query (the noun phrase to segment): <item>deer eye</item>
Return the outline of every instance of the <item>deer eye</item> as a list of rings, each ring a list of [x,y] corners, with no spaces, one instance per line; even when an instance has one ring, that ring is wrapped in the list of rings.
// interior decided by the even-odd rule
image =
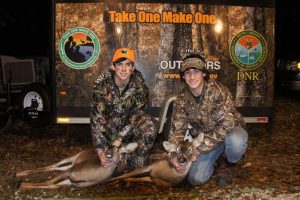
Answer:
[[[178,152],[179,151],[179,147],[175,147],[177,148],[174,150]]]
[[[195,150],[192,148],[190,148],[189,151],[191,153]]]

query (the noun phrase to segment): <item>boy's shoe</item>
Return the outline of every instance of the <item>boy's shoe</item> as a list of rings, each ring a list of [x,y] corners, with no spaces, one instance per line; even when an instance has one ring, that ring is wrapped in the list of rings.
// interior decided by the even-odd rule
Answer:
[[[232,176],[231,174],[221,174],[217,176],[217,184],[218,186],[222,186],[231,185],[233,183]]]

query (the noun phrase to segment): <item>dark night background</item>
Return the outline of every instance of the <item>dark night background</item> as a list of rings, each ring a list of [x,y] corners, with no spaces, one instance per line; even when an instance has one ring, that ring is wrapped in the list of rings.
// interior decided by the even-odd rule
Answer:
[[[30,0],[28,1],[12,1],[1,3],[0,14],[0,33],[1,39],[0,50],[0,54],[15,56],[46,56],[50,54],[51,22],[51,0]]]
[[[51,0],[46,0],[42,1],[38,0],[31,0],[29,1],[23,1],[19,2],[13,1],[1,5],[0,12],[0,31],[1,37],[0,54],[19,56],[46,55],[50,55],[51,33]],[[276,3],[277,10],[276,13],[276,52],[277,58],[296,57],[300,57],[300,41],[299,37],[300,33],[300,1],[278,1]]]
[[[276,48],[277,58],[300,58],[300,37],[299,39],[300,31],[300,1],[288,1],[278,0],[276,3],[276,40]]]

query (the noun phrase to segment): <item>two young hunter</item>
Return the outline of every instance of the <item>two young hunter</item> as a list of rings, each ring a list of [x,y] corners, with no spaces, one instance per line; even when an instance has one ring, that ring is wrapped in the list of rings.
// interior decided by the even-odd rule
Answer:
[[[196,55],[192,55],[184,59],[181,65],[181,74],[186,86],[177,97],[174,103],[169,141],[176,142],[183,140],[188,129],[191,136],[196,137],[202,132],[205,134],[204,143],[197,148],[200,154],[190,169],[188,175],[188,181],[194,185],[199,185],[204,183],[209,180],[214,170],[214,165],[219,156],[224,152],[228,161],[232,163],[238,162],[246,151],[247,145],[248,135],[244,128],[245,124],[242,117],[236,110],[229,90],[223,85],[212,80],[207,80],[207,72],[205,68],[205,60],[200,56]],[[123,143],[127,143],[136,141],[139,145],[136,151],[123,157],[114,175],[118,175],[146,165],[148,161],[150,151],[154,143],[157,132],[157,123],[154,118],[146,113],[149,101],[149,92],[141,73],[135,69],[134,51],[128,48],[121,48],[116,50],[112,62],[111,69],[107,72],[103,78],[99,78],[94,87],[91,112],[91,128],[93,143],[102,165],[106,168],[112,164],[106,158],[104,154],[104,149],[111,145],[118,147]],[[170,162],[176,167],[175,162]]]

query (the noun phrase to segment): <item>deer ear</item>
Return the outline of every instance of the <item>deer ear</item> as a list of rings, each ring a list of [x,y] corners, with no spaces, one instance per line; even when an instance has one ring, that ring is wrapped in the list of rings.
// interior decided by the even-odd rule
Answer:
[[[137,148],[138,144],[137,142],[132,142],[134,143],[130,143],[125,146],[121,147],[119,151],[121,153],[131,153],[132,152]]]
[[[171,153],[169,152],[175,151],[176,148],[175,145],[167,141],[164,141],[163,144],[164,149],[168,152]]]
[[[193,146],[196,147],[200,146],[201,142],[202,144],[204,140],[204,134],[202,131],[198,136],[198,137],[193,140]]]

